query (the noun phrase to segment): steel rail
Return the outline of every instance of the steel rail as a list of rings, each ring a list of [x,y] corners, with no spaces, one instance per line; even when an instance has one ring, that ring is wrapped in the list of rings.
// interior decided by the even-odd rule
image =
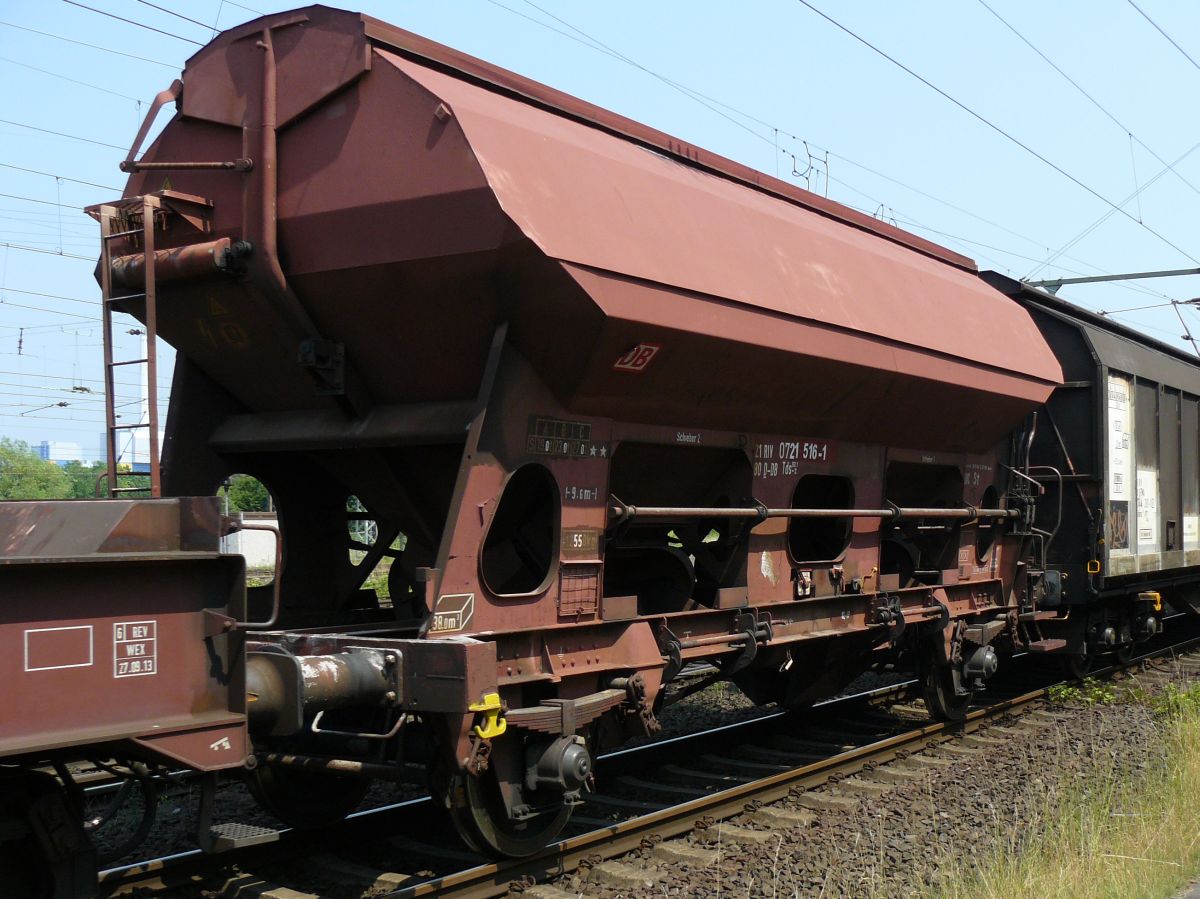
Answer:
[[[932,747],[974,731],[1000,715],[1023,709],[1045,698],[1049,690],[1065,682],[1058,681],[970,712],[964,722],[930,724],[799,767],[561,841],[528,858],[487,864],[449,874],[383,894],[392,899],[438,895],[479,898],[503,895],[514,885],[565,875],[584,865],[619,856],[642,846],[647,839],[664,839],[690,832],[701,818],[725,819],[746,811],[747,802],[774,802],[791,793],[823,785],[835,774],[854,774],[864,767]],[[195,882],[209,864],[223,867],[277,863],[296,851],[289,839],[252,850],[208,856],[196,849],[99,872],[100,896],[126,895],[138,887],[152,894]],[[627,765],[631,758],[672,752],[672,746],[753,729],[790,714],[784,710],[750,719],[606,753],[597,760]],[[844,705],[876,706],[909,698],[915,681],[906,681],[823,700],[813,707],[827,710]],[[432,800],[424,797],[354,813],[347,818],[347,825],[365,825],[362,838],[377,832],[390,815],[409,813],[420,815]],[[1137,667],[1140,663],[1192,649],[1200,644],[1200,637],[1189,638],[1136,656],[1127,663],[1097,668],[1090,675],[1103,676]],[[304,846],[306,834],[285,829],[283,833]],[[332,836],[321,845],[341,842]]]
[[[246,853],[235,851],[215,856],[194,848],[101,870],[98,874],[103,896],[125,895],[136,889],[159,891],[175,888],[200,874],[201,867],[212,862],[224,866],[236,863],[243,868],[253,855],[271,857],[288,850],[286,845],[275,843],[252,848]],[[639,764],[657,764],[653,757],[675,753],[678,747],[701,740],[730,737],[740,731],[749,731],[790,715],[789,711],[772,711],[751,719],[723,724],[702,731],[685,733],[611,751],[597,756],[598,764],[630,765],[643,758],[650,760]],[[875,706],[909,697],[916,680],[906,679],[897,683],[828,698],[815,703],[813,708],[828,712],[842,706],[864,705]],[[419,813],[433,801],[429,796],[424,796],[352,813],[346,817],[348,822],[369,821],[412,810]],[[281,828],[281,835],[287,837],[304,835],[289,828]]]
[[[1063,680],[971,711],[964,721],[935,723],[837,754],[826,759],[615,824],[610,827],[565,839],[526,859],[499,862],[448,875],[384,894],[389,899],[409,899],[434,895],[467,899],[480,899],[503,895],[515,884],[566,875],[584,865],[619,856],[642,847],[647,841],[671,838],[696,830],[701,818],[721,820],[750,810],[750,802],[767,803],[825,784],[832,776],[858,773],[868,764],[887,763],[903,755],[928,749],[977,730],[998,716],[1027,708],[1047,698],[1049,691]],[[1126,664],[1097,669],[1095,675],[1116,673],[1145,661],[1200,645],[1199,638],[1193,638],[1133,659]]]
[[[971,733],[994,717],[1044,699],[1049,688],[1041,688],[970,713],[965,721],[953,724],[936,723],[835,755],[823,760],[621,822],[610,827],[566,839],[529,858],[490,864],[425,882],[385,894],[390,899],[407,899],[434,895],[470,899],[499,896],[508,893],[513,883],[532,877],[538,880],[569,874],[584,864],[621,855],[639,849],[647,839],[667,839],[693,831],[702,818],[724,819],[745,812],[752,801],[767,803],[781,800],[796,790],[806,790],[826,783],[833,775],[849,775],[860,771],[869,763],[889,762],[901,754],[921,751],[952,739],[960,733]]]

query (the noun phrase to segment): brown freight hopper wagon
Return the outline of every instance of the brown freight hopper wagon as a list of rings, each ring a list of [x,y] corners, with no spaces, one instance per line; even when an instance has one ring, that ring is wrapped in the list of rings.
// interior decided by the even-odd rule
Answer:
[[[1038,410],[1072,388],[1040,312],[982,280],[970,260],[886,224],[595,107],[362,15],[317,6],[265,17],[217,36],[162,95],[122,167],[131,175],[123,198],[90,209],[101,224],[104,308],[131,312],[178,351],[156,499],[5,506],[4,595],[27,599],[0,604],[0,669],[10,690],[0,720],[0,756],[10,765],[7,858],[43,856],[60,883],[89,865],[87,836],[48,852],[46,816],[70,817],[68,760],[100,756],[147,780],[169,763],[206,771],[201,844],[216,849],[239,840],[210,819],[216,771],[239,771],[278,818],[304,827],[353,809],[370,779],[416,760],[427,766],[432,791],[469,845],[500,856],[532,853],[559,833],[588,781],[595,752],[656,729],[666,686],[690,662],[707,661],[756,700],[801,708],[886,660],[918,669],[933,713],[954,719],[1003,658],[1020,649],[1074,655],[1123,647],[1158,627],[1153,589],[1196,581],[1192,556],[1162,554],[1159,568],[1109,592],[1087,631],[1067,605],[1098,600],[1085,575],[1065,583],[1052,549],[1067,545],[1104,571],[1119,563],[1067,514],[1068,475],[1048,456]],[[271,584],[246,590],[242,560],[215,551],[221,525],[212,494],[233,473],[249,473],[269,487],[279,512],[281,563]],[[169,101],[176,114],[139,158],[151,119]],[[390,561],[388,598],[363,585],[383,560]],[[1085,408],[1070,425],[1085,436],[1099,419]],[[100,570],[119,576],[105,592],[88,587]],[[138,678],[112,673],[138,661]],[[1086,508],[1112,503],[1093,490]],[[114,467],[109,492],[125,490]]]

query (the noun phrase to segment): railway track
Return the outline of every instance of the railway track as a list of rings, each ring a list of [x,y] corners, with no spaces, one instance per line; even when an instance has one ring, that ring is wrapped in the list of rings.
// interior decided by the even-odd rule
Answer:
[[[570,835],[528,859],[491,862],[454,848],[451,836],[430,831],[431,802],[424,798],[358,814],[337,828],[320,834],[289,832],[279,842],[216,858],[191,853],[103,873],[101,895],[237,896],[342,897],[496,896],[537,885],[581,868],[589,868],[597,883],[629,889],[647,877],[644,869],[612,861],[634,850],[648,849],[661,871],[677,864],[704,864],[714,856],[713,841],[752,843],[772,838],[775,831],[807,826],[814,814],[851,808],[862,798],[883,795],[893,786],[1058,720],[1055,713],[1044,708],[1047,690],[1063,681],[1035,663],[998,680],[962,723],[931,722],[915,699],[915,682],[910,681],[824,702],[802,720],[783,712],[614,753],[599,759],[597,773],[604,792],[590,794],[571,820]],[[1121,676],[1124,671],[1152,666],[1187,652],[1182,664],[1200,673],[1200,634],[1189,634],[1186,640],[1156,648],[1124,665],[1096,670],[1095,677]],[[552,887],[538,886],[535,895],[554,896]],[[394,835],[422,833],[422,841]],[[396,859],[404,858],[404,871],[395,870]],[[787,809],[769,805],[787,799]]]

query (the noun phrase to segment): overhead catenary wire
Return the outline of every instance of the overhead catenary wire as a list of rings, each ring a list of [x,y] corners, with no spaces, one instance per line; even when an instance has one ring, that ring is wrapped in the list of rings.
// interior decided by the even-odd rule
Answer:
[[[1133,145],[1134,137],[1132,133],[1129,133],[1129,146],[1132,172],[1134,181],[1135,193],[1137,197],[1138,221],[1141,222],[1143,218],[1141,198],[1141,190],[1138,185],[1136,161],[1136,156]]]
[[[24,304],[14,303],[4,300],[0,302],[0,310],[4,307],[19,308],[31,311],[35,311],[85,320],[99,323],[101,321],[100,317],[94,316],[86,316],[71,312]],[[61,255],[56,253],[51,253],[51,255]]]
[[[1025,255],[1009,249],[992,245],[960,235],[933,228],[889,207],[896,216],[890,220],[896,224],[909,228],[914,228],[943,239],[977,247],[1032,262],[1039,262],[1038,258]],[[1173,303],[1179,302],[1167,294],[1134,282],[1112,282],[1113,287],[1161,298],[1165,302],[1137,308],[1145,309],[1164,308]],[[834,177],[833,181],[877,204],[879,200]],[[1082,272],[1060,265],[1059,270],[1082,276]],[[872,210],[859,207],[850,207],[868,215],[873,215]],[[1080,263],[1098,271],[1103,271],[1085,262]],[[979,258],[979,254],[968,248],[966,252],[971,252]]]
[[[1128,3],[1167,40],[1195,67],[1200,71],[1200,64],[1179,44],[1153,19],[1132,0],[1127,0]]]
[[[524,0],[525,3],[581,35],[586,40],[581,40],[563,32],[507,6],[497,0],[488,0],[494,5],[504,9],[513,14],[533,22],[621,61],[645,73],[687,96],[756,138],[769,144],[773,144],[772,139],[748,127],[715,107],[710,99],[699,93],[652,70],[579,29],[533,2],[529,0]]]
[[[1038,247],[1045,247],[1044,243],[1035,240],[1026,235],[974,213],[967,209],[922,190],[832,151],[828,151],[830,156],[915,193],[930,200],[1027,242]],[[911,222],[916,226],[935,234],[974,244],[1021,259],[1036,263],[1042,261],[1040,257],[1033,257],[1000,247],[991,245],[950,233],[934,229],[916,222]],[[1119,283],[1114,285],[1123,289],[1169,298],[1167,295],[1142,285],[1130,283]],[[1081,259],[1063,254],[1064,258],[1098,272],[1104,272],[1108,270]],[[834,181],[855,190],[843,180],[833,178]],[[1064,266],[1058,265],[1064,271],[1074,271]],[[873,196],[868,198],[877,201]]]
[[[43,249],[48,247],[81,253],[87,253],[94,248],[95,241],[72,235],[65,240],[56,239],[56,235],[47,230],[35,231],[22,231],[5,229],[0,231],[0,240],[13,241],[34,250]]]
[[[53,206],[71,209],[78,211],[82,211],[83,207],[73,204],[64,204],[57,202],[22,196],[4,193],[0,193],[0,197]]]
[[[586,40],[580,40],[572,35],[566,33],[559,29],[554,28],[538,20],[528,16],[501,3],[497,2],[497,0],[489,0],[495,5],[505,10],[549,29],[559,34],[584,44],[605,54],[622,61],[648,74],[678,90],[679,90],[711,109],[713,108],[710,104],[714,103],[756,122],[771,127],[770,124],[743,111],[703,94],[651,70],[636,61],[614,49],[610,46],[590,35],[558,16],[557,16],[530,0],[524,0],[527,4],[545,15],[546,15],[585,38]],[[905,184],[867,167],[855,162],[855,161],[837,154],[831,153],[834,156],[872,173],[877,176],[886,178],[900,185],[901,186],[914,191],[927,197],[937,202],[941,202],[948,206],[957,210],[958,211],[975,217],[994,227],[998,227],[1012,234],[1030,242],[1040,245],[1040,242],[1034,241],[1026,236],[1014,231],[1010,229],[1006,229],[1002,226],[976,215],[953,204],[948,203],[930,195],[926,192]],[[1032,261],[1032,257],[1025,256],[1022,254],[1016,254],[1002,248],[994,247],[974,241],[967,240],[967,242],[981,246],[988,247],[996,251],[1015,256]],[[1166,295],[1148,289],[1137,285],[1121,285],[1127,289],[1139,290],[1142,292],[1146,292],[1165,297]],[[1113,205],[1116,211],[1120,211],[1135,221],[1139,220],[1130,216],[1114,204],[1106,200],[1111,205]],[[762,140],[767,140],[764,135],[761,135],[749,128],[750,133]],[[1078,89],[1087,96],[1089,100],[1100,105],[1094,99],[1081,88]],[[932,232],[934,230],[915,222],[914,223],[916,226]],[[1081,264],[1089,265],[1089,267],[1101,270],[1099,266],[1092,266],[1088,263],[1085,262]],[[1061,173],[1065,175],[1069,178],[1073,177],[1064,171]],[[1045,161],[1053,167],[1058,168],[1051,163],[1047,160],[1042,160]],[[1081,183],[1081,186],[1088,190],[1087,186]],[[1146,149],[1154,155],[1152,150],[1147,147]],[[734,123],[744,128],[740,123],[734,122]],[[1186,179],[1182,179],[1191,186],[1190,182],[1186,182]],[[933,232],[936,233],[941,233],[945,234],[945,232]],[[1156,234],[1161,239],[1166,239]],[[145,0],[139,0],[139,2],[145,2]],[[1059,70],[1065,77],[1069,77],[1064,74]],[[149,6],[154,4],[145,4]],[[236,6],[239,4],[230,4]],[[719,110],[713,110],[719,113]],[[954,236],[953,235],[945,235],[953,237]],[[1147,229],[1152,231],[1153,234],[1153,229]],[[256,10],[248,10],[252,12]],[[728,115],[724,117],[728,119]],[[1178,172],[1174,173],[1178,176]],[[239,7],[243,8],[249,9],[245,7]],[[1105,199],[1102,196],[1101,199]]]
[[[181,67],[176,63],[168,63],[98,45],[35,29],[9,22],[0,20],[0,26],[16,29],[61,41],[101,51],[135,60],[149,63],[172,69],[177,71]]]
[[[225,4],[259,15],[266,15],[263,11],[248,7],[230,0],[222,0]]]
[[[65,388],[56,390],[45,390],[40,393],[24,392],[0,391],[0,397],[11,397],[24,398],[26,402],[2,402],[0,406],[28,406],[63,399],[67,399],[82,412],[101,412],[106,401],[102,391],[83,393]],[[123,384],[114,397],[114,405],[120,409],[145,403],[147,399],[139,394],[138,384]],[[157,397],[160,403],[169,402],[169,395]],[[4,384],[8,387],[22,387],[17,384]]]
[[[27,405],[47,401],[53,398],[62,398],[71,397],[73,403],[79,404],[79,408],[84,411],[93,411],[88,404],[103,406],[105,402],[103,392],[83,393],[64,388],[53,391],[42,391],[40,395],[28,392],[18,393],[0,390],[0,396],[24,397],[28,402],[22,404],[8,403],[6,405]],[[125,389],[117,391],[115,405],[122,408],[139,404],[146,400],[140,395],[137,385],[124,384]],[[157,397],[160,404],[169,402],[169,395]],[[9,387],[22,387],[17,384],[4,384]]]
[[[57,237],[59,229],[54,221],[43,219],[29,219],[8,215],[0,215],[0,221],[5,227],[0,233],[14,237],[18,235],[28,237],[27,243],[38,243],[40,238]],[[60,239],[75,243],[86,243],[89,249],[94,247],[96,242],[95,235],[78,229],[78,225],[71,222],[65,222]]]
[[[817,7],[807,0],[795,0],[800,4],[825,20],[858,42],[911,76],[975,119],[1023,150],[1122,215],[1134,222],[1171,248],[1193,262],[1200,264],[1200,260],[1145,223],[1140,221],[1129,212],[1027,144],[930,81],[903,63]]]
[[[537,19],[496,0],[488,0],[492,5],[593,50],[622,62],[647,74],[714,112],[755,138],[772,146],[778,151],[775,136],[769,137],[724,114],[713,107],[719,106],[748,120],[794,139],[798,138],[764,120],[655,71],[618,51],[591,35],[529,0],[523,0],[529,5],[575,32],[578,36],[569,33]]]
[[[586,45],[605,53],[609,55],[627,62],[640,68],[645,69],[643,66],[612,50],[588,35],[556,16],[547,12],[534,4],[529,4],[559,21],[588,38],[588,40],[594,43]],[[737,114],[748,118],[761,124],[768,125],[765,121],[752,116],[743,110],[739,110],[720,101],[681,85],[655,73],[650,72],[654,77],[658,77],[670,84],[678,87],[686,93],[690,95],[695,95],[703,97],[708,100],[729,109],[734,110]],[[78,43],[82,44],[84,42],[72,41],[59,35],[52,34],[45,32],[41,32],[34,29],[29,29],[22,26],[13,25],[12,23],[0,22],[0,25],[6,25],[46,36],[57,39],[70,41],[73,43]],[[526,16],[499,3],[494,4],[514,14],[521,16],[544,27],[551,28],[546,23],[540,22],[536,19]],[[839,154],[830,154],[836,156],[841,159],[866,170],[870,171],[878,176],[887,178],[888,177],[872,170],[867,167],[862,165]],[[893,181],[906,189],[913,190],[926,196],[936,202],[945,202],[912,187],[896,180],[897,179],[888,179]],[[257,14],[263,14],[262,11],[240,4],[228,1],[229,5]],[[132,56],[132,58],[139,59],[174,68],[171,64],[161,62],[157,60],[150,60],[130,54],[120,54],[127,56]],[[1032,243],[1038,245],[1044,245],[1044,242],[1034,240],[1024,235],[1019,235],[1015,232],[1009,232],[1024,239],[1028,240]],[[105,50],[109,52],[119,52],[117,51],[112,51],[111,48],[101,47],[93,45],[83,44],[85,46],[91,46],[96,49]],[[987,220],[977,216],[976,217],[983,221],[996,227],[1004,227],[1002,226],[998,226],[993,222],[987,222]],[[558,29],[552,29],[556,32],[565,36],[576,39]],[[956,207],[952,204],[945,204],[952,208],[956,208],[960,211],[964,211],[960,207]],[[1098,270],[1100,270],[1100,267],[1092,266]],[[755,136],[762,137],[755,132]],[[21,167],[7,166],[14,168],[19,168]],[[1082,263],[1085,264],[1090,266],[1090,263]],[[975,215],[972,213],[968,213],[966,214]],[[132,23],[136,25],[141,23]],[[1006,252],[1008,251],[1000,250],[1002,252]],[[75,4],[81,6],[83,4]],[[154,4],[146,4],[150,6]],[[169,12],[169,10],[163,10]],[[117,188],[111,188],[115,190]]]
[[[1197,260],[1180,247],[1142,221],[1140,216],[1136,217],[1123,209],[1123,205],[1133,198],[1138,198],[1140,203],[1140,194],[1155,181],[1168,171],[1172,172],[1194,190],[1197,188],[1181,176],[1175,168],[1188,154],[1186,154],[1173,164],[1167,163],[1159,157],[1149,147],[1145,148],[1160,161],[1164,163],[1165,168],[1155,178],[1140,186],[1135,185],[1135,191],[1119,205],[1114,203],[1054,163],[986,119],[979,114],[970,109],[916,73],[846,28],[804,0],[799,0],[802,4],[820,15],[847,33],[907,72],[946,98],[1010,140],[1058,172],[1110,206],[1111,210],[1104,218],[1110,216],[1114,213],[1120,213],[1134,222],[1163,242],[1193,261],[1200,263],[1200,260]],[[558,29],[523,14],[495,0],[488,0],[493,4],[514,14],[527,19],[560,34],[605,54],[624,61],[682,92],[703,105],[711,109],[714,108],[710,105],[711,97],[709,102],[702,102],[690,89],[671,80],[653,71],[620,53],[601,41],[588,34],[565,20],[544,9],[532,0],[523,0],[527,5],[541,12],[585,38],[587,41],[580,41],[571,35],[565,33]],[[777,155],[781,151],[778,145],[778,137],[780,129],[760,119],[726,104],[720,104],[726,108],[749,119],[772,129],[773,135],[769,138],[764,135],[760,135],[752,129],[746,128],[738,123],[742,128],[762,140],[771,144],[776,150]],[[1170,300],[1171,298],[1166,295],[1140,285],[1131,285],[1121,284],[1122,288],[1150,294]],[[994,226],[1010,232],[1021,238],[1041,246],[1042,244],[1031,240],[1026,236],[1018,234],[979,217],[974,216]],[[920,190],[888,178],[890,180],[938,202],[942,202]],[[949,206],[969,215],[973,215],[960,207],[956,207],[952,204],[945,203]],[[934,230],[913,221],[916,226],[928,231]],[[879,173],[869,169],[864,166],[858,166],[879,176],[887,178]],[[1191,340],[1190,333],[1185,333],[1182,339]],[[1124,129],[1131,139],[1135,139],[1129,129]],[[1035,261],[1021,254],[1012,254],[1019,257]],[[1153,330],[1158,330],[1164,333],[1170,333],[1160,329],[1143,326]],[[1090,266],[1100,271],[1104,270],[1097,266]],[[1000,252],[1008,252],[999,248],[993,248]],[[828,181],[829,176],[827,171],[824,175]],[[836,158],[838,154],[828,153]],[[856,166],[852,160],[845,160]],[[1087,95],[1095,103],[1094,98]],[[799,140],[794,135],[793,140]],[[968,242],[978,244],[978,242],[968,241]],[[1080,92],[1087,93],[1080,88]],[[1089,265],[1087,262],[1082,264]],[[1061,74],[1066,75],[1059,70]],[[728,116],[722,116],[728,119]]]
[[[1027,280],[1055,261],[1059,257],[1090,234],[1108,220],[1118,210],[1109,210],[1104,213],[1023,277]],[[1138,193],[1142,192],[1166,175],[1171,168],[1177,166],[1200,148],[1200,142],[1198,142],[1161,170],[1124,199],[1121,203],[1126,203]]]
[[[1126,314],[1138,311],[1142,311],[1151,309],[1164,308],[1175,303],[1184,302],[1171,300],[1167,302],[1112,310],[1107,310],[1103,309],[1097,310],[1097,314],[1104,316],[1120,314]]]
[[[92,396],[76,393],[69,390],[62,390],[53,396],[61,396],[64,400],[69,402],[72,407],[88,413],[100,411],[91,407],[98,405],[102,408],[106,402],[103,396]],[[51,397],[38,397],[25,403],[0,402],[0,408],[17,408],[43,402]],[[140,398],[114,403],[114,408],[127,408],[131,406],[139,405],[144,401]],[[22,397],[29,399],[28,394],[0,391],[0,397]],[[49,408],[45,406],[40,408]]]
[[[43,297],[84,304],[98,308],[100,303],[100,297],[91,300],[66,296],[52,293],[34,291],[26,289],[21,289],[6,286],[0,289],[0,293],[5,293],[9,292],[32,296]]]
[[[89,414],[102,414],[106,400],[102,394],[91,395],[75,393],[68,391],[58,391],[60,392],[37,395],[7,392],[0,392],[0,397],[10,397],[23,398],[24,402],[8,401],[0,402],[0,407],[17,408],[68,398],[74,408],[81,412]],[[146,400],[135,389],[117,393],[114,408],[122,409],[145,404]],[[160,397],[158,401],[161,406],[169,403],[169,397]]]
[[[6,207],[0,207],[0,213],[4,213],[3,218],[16,223],[40,226],[49,224],[57,226],[57,221],[61,213],[58,207],[46,210],[24,207]],[[65,204],[62,208],[71,209],[80,214],[76,217],[72,217],[63,222],[63,226],[67,231],[71,231],[78,236],[96,236],[96,230],[83,214],[84,207]]]
[[[60,334],[78,337],[81,333],[90,337],[93,331],[97,330],[99,324],[69,323],[61,323],[53,322],[39,325],[29,324],[25,325],[17,324],[0,324],[0,330],[22,331],[28,334],[35,333],[45,336],[50,337]],[[0,301],[0,306],[5,305]]]
[[[212,30],[208,24],[189,17],[154,3],[149,2],[149,0],[136,0],[141,4],[168,14],[180,19],[199,26],[207,30]]]
[[[23,416],[36,412],[42,411],[46,409],[57,408],[65,408],[71,406],[70,402],[64,400],[56,403],[52,403],[47,405],[32,408],[27,412],[21,412],[20,415]]]
[[[19,239],[23,245],[32,250],[43,249],[52,249],[56,256],[60,250],[86,251],[95,243],[76,238],[67,241],[52,239],[55,235],[45,232],[30,232],[0,231],[0,239]]]
[[[123,151],[127,150],[128,148],[89,138],[30,125],[23,123],[4,119],[0,119],[0,123],[61,137],[79,141]]]
[[[96,428],[102,426],[103,413],[98,411],[86,418],[71,416],[57,416],[37,414],[32,414],[23,416],[18,413],[0,413],[0,418],[21,418],[38,419],[59,422],[75,422],[81,424],[95,422],[91,428],[74,428],[67,426],[60,426],[54,430],[69,431],[96,435]]]
[[[202,47],[203,43],[130,19],[80,3],[75,0],[61,0],[65,3],[95,13],[109,17],[159,34],[170,37]]]
[[[101,92],[137,103],[143,102],[141,98],[125,94],[91,83],[72,78],[68,76],[9,58],[0,56],[1,61],[37,72]]]
[[[74,375],[69,376],[63,375],[54,375],[42,372],[25,372],[9,370],[0,370],[0,376],[4,376],[58,380],[74,382],[85,382],[103,385],[105,383],[103,378],[91,378]],[[159,389],[159,393],[169,389],[164,387]]]
[[[683,84],[653,70],[620,52],[559,16],[544,10],[531,0],[523,0],[526,4],[550,17],[575,33],[571,34],[548,23],[514,9],[498,0],[488,0],[492,5],[609,57],[625,63],[652,76],[711,110],[711,102],[747,120],[771,129],[774,135],[769,138],[743,126],[743,130],[772,145],[777,153],[787,156],[793,155],[787,148],[777,146],[777,137],[781,136],[813,147],[833,158],[842,161],[903,188],[1025,241],[1035,247],[1044,248],[1047,242],[1032,238],[905,182],[881,172],[858,161],[809,141],[805,141],[790,131],[737,107]],[[1167,295],[1141,285],[1119,284],[1119,288],[1168,298]],[[1070,260],[1099,272],[1109,270],[1075,257],[1065,256]],[[997,247],[991,247],[997,251],[1030,261],[1039,260]],[[843,180],[833,179],[844,186],[876,202],[876,198],[861,192]],[[1060,265],[1063,271],[1073,271]],[[860,210],[869,215],[870,210]]]
[[[54,395],[66,394],[82,398],[91,398],[103,402],[103,389],[95,389],[79,383],[74,383],[70,386],[46,385],[30,385],[12,381],[0,381],[0,386],[18,388],[25,392],[21,395],[28,395],[28,391],[38,391]],[[140,384],[129,382],[120,382],[117,386],[124,389],[120,392],[125,393],[140,388]],[[169,396],[169,391],[159,390],[158,396]]]
[[[78,381],[85,381],[93,383],[103,384],[104,380],[100,378],[92,378],[72,377],[42,373],[33,373],[5,370],[0,370],[0,375],[16,376],[21,377],[28,377],[47,378],[55,380]]]
[[[0,233],[11,235],[27,235],[33,238],[42,238],[58,235],[59,229],[53,220],[27,218],[8,215],[0,215],[0,221],[9,226]],[[61,237],[69,242],[79,243],[84,241],[90,249],[96,244],[95,234],[81,230],[76,223],[67,222],[63,225]],[[26,242],[38,243],[37,239]],[[21,224],[24,228],[14,227]]]
[[[0,167],[12,169],[32,174],[40,175],[53,178],[61,181],[65,181],[92,187],[119,192],[121,188],[73,178],[58,174],[37,170],[2,162],[0,162]]]
[[[7,248],[46,254],[59,257],[94,262],[96,257],[62,252],[58,252],[7,242],[0,242],[1,245]]]
[[[39,224],[54,223],[58,214],[56,210],[47,210],[33,209],[26,207],[18,207],[0,206],[0,213],[8,213],[5,217],[11,220],[28,224]],[[66,228],[89,228],[89,224],[81,215],[78,219],[65,223]],[[95,229],[91,228],[89,233],[93,233]],[[81,212],[83,207],[77,207]]]
[[[984,0],[977,0],[985,9],[1078,91],[1083,96],[1106,116],[1119,128],[1127,134],[1131,142],[1135,141],[1161,164],[1168,165],[1166,161],[1142,140],[1125,124],[1040,49],[997,12]],[[1172,167],[1172,172],[1183,183],[1199,195],[1200,189]]]
[[[11,230],[0,230],[0,238],[19,238],[23,244],[33,249],[41,247],[53,247],[57,249],[61,249],[69,247],[81,250],[88,249],[94,245],[94,241],[86,240],[82,237],[74,236],[67,240],[57,239],[49,239],[55,236],[48,231],[39,231],[35,232]]]
[[[653,70],[541,6],[531,0],[522,0],[528,5],[576,33],[577,37],[520,12],[494,0],[488,1],[516,15],[634,67],[669,86],[695,99],[700,99],[724,108],[748,120],[773,130],[779,130],[775,125]],[[761,140],[772,141],[762,134],[753,131],[749,132]]]

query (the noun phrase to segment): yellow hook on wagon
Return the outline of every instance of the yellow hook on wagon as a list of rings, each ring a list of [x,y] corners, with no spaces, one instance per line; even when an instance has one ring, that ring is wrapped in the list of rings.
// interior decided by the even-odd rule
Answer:
[[[482,701],[469,705],[469,710],[484,715],[483,724],[474,726],[474,733],[482,739],[490,740],[505,734],[507,727],[507,721],[501,716],[502,704],[499,693],[489,693],[484,695]]]

